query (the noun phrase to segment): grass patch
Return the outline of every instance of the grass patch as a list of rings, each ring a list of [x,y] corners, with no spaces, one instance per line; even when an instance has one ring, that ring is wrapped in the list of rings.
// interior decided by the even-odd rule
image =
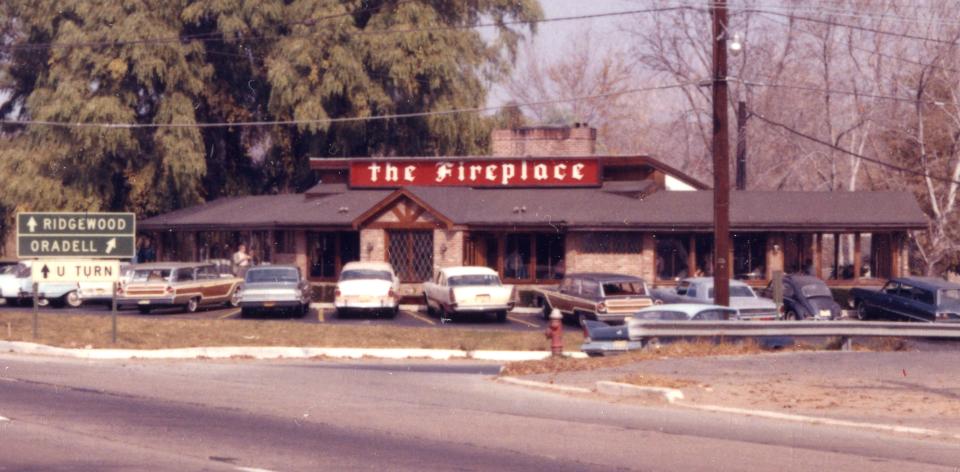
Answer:
[[[617,367],[632,363],[669,357],[701,357],[727,355],[741,355],[756,354],[764,352],[755,341],[749,341],[716,343],[710,342],[695,342],[683,341],[664,345],[655,349],[645,349],[633,351],[617,355],[583,359],[561,358],[550,358],[539,361],[527,361],[511,363],[504,366],[501,372],[501,376],[520,376],[540,374],[591,370]]]
[[[161,314],[154,317],[118,317],[118,336],[116,345],[111,343],[111,321],[109,317],[43,313],[39,314],[40,338],[32,338],[32,314],[18,313],[0,313],[0,340],[33,342],[69,348],[114,348],[147,349],[193,347],[230,346],[352,347],[357,348],[416,348],[482,350],[547,350],[549,345],[540,331],[523,332],[495,330],[447,329],[391,326],[387,325],[365,326],[310,324],[278,320],[198,320],[164,319]],[[583,342],[580,331],[572,330],[564,334],[565,346],[578,346]]]

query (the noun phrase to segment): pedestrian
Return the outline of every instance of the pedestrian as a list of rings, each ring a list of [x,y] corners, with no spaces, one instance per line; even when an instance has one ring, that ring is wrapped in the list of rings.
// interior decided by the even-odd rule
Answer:
[[[232,259],[233,270],[234,274],[240,277],[244,276],[246,271],[251,263],[252,257],[247,252],[246,244],[240,243],[237,251],[233,254]]]

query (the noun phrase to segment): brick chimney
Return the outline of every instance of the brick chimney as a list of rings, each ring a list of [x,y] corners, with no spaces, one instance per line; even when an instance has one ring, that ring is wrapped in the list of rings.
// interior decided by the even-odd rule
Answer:
[[[552,156],[586,156],[595,154],[597,130],[584,123],[576,123],[571,127],[557,127],[543,126],[493,130],[491,137],[491,143],[492,155],[498,157],[518,157],[531,156],[535,157]]]

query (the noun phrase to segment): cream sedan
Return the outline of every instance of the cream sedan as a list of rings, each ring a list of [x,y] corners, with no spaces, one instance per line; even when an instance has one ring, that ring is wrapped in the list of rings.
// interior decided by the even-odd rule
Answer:
[[[399,310],[399,280],[391,265],[385,262],[350,262],[343,267],[334,295],[334,303],[338,316],[342,317],[350,313],[361,312],[366,313],[385,314],[390,317],[396,316]]]

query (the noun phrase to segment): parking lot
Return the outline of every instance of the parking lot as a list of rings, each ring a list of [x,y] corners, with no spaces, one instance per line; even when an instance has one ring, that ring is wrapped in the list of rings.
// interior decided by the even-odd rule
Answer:
[[[287,317],[280,315],[262,315],[242,319],[239,308],[221,308],[201,309],[194,313],[185,313],[177,309],[158,309],[145,316],[134,309],[118,310],[118,316],[160,319],[174,319],[187,320],[192,319],[283,320],[293,323],[318,323],[352,325],[376,325],[387,326],[448,328],[521,331],[540,330],[545,329],[545,323],[539,313],[529,309],[519,309],[510,313],[504,323],[497,322],[493,316],[469,316],[459,317],[455,320],[443,322],[437,317],[431,317],[424,310],[412,305],[404,305],[395,318],[379,317],[368,315],[349,315],[345,317],[338,316],[334,309],[320,304],[312,304],[308,315],[301,317]],[[74,309],[64,308],[40,307],[40,312],[50,314],[101,316],[110,316],[110,306],[93,304]],[[0,311],[31,313],[33,308],[29,306],[16,306],[0,305]]]

